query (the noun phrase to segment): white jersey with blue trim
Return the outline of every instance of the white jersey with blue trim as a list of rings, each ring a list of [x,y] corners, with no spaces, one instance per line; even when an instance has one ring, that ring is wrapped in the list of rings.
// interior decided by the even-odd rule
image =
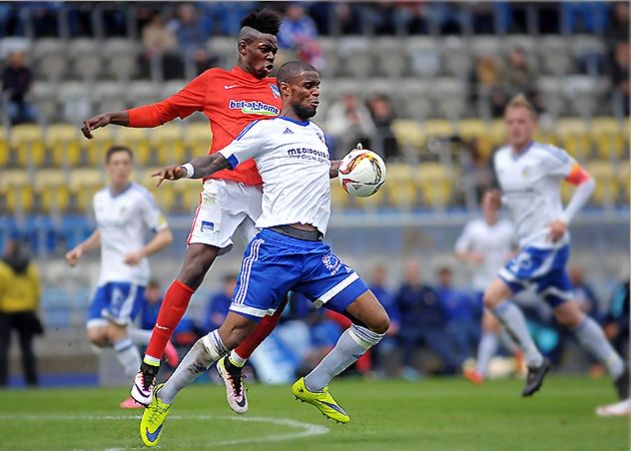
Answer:
[[[539,248],[549,248],[560,247],[569,242],[569,232],[560,240],[553,244],[549,237],[549,224],[562,217],[563,207],[561,197],[561,181],[570,174],[576,161],[563,150],[551,145],[533,142],[520,154],[515,154],[510,146],[504,146],[497,151],[494,158],[494,167],[502,192],[502,203],[510,210],[520,247],[532,246]]]
[[[511,222],[503,218],[493,224],[489,224],[482,218],[476,218],[467,223],[455,246],[455,252],[474,252],[484,254],[484,260],[474,268],[472,284],[474,289],[478,291],[484,291],[495,278],[500,268],[509,260],[514,245],[514,228]]]
[[[149,228],[156,232],[168,227],[165,219],[157,206],[153,196],[147,189],[135,183],[131,183],[125,190],[120,193],[113,195],[110,189],[106,188],[96,193],[93,200],[93,206],[101,242],[101,265],[99,281],[99,286],[111,282],[129,282],[143,286],[147,284],[150,276],[149,264],[146,258],[142,259],[138,265],[130,266],[124,262],[124,256],[130,252],[139,250],[144,246],[146,234]]]
[[[317,125],[309,121],[303,122],[281,116],[273,119],[256,121],[247,126],[237,138],[220,152],[230,163],[233,168],[240,163],[253,158],[263,181],[262,213],[256,223],[257,228],[267,228],[280,225],[297,224],[310,224],[325,235],[330,217],[330,182],[329,178],[330,164],[328,148],[325,143],[324,134]]]

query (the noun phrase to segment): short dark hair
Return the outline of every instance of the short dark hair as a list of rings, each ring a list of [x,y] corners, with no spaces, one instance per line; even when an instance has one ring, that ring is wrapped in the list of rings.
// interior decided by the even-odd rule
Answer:
[[[280,14],[272,10],[265,8],[261,9],[257,9],[252,11],[241,20],[241,28],[246,27],[250,27],[260,32],[260,33],[269,34],[276,36],[280,30],[281,18]]]
[[[277,75],[277,82],[280,87],[280,83],[289,83],[297,76],[302,72],[307,71],[313,71],[317,72],[316,68],[310,64],[300,61],[290,61],[283,64],[279,69]]]
[[[106,153],[105,162],[108,164],[111,158],[115,153],[124,152],[128,153],[131,159],[133,160],[134,156],[132,151],[129,147],[122,145],[114,145],[110,147]]]
[[[158,289],[160,288],[160,284],[158,280],[156,279],[150,279],[147,285],[147,288],[154,289]]]

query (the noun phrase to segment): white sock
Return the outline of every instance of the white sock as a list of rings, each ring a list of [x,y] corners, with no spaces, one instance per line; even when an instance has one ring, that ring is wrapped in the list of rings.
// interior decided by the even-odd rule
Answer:
[[[140,345],[147,346],[151,340],[152,330],[148,330],[137,328],[129,328],[128,334],[131,339],[136,345]]]
[[[533,367],[539,367],[543,362],[543,357],[537,348],[528,330],[525,319],[522,312],[517,306],[510,302],[506,301],[495,308],[493,312],[500,321],[512,335],[519,344],[524,353],[528,366]]]
[[[497,336],[501,345],[508,351],[513,354],[520,350],[519,346],[506,330],[505,328],[501,328],[501,329]]]
[[[496,354],[498,346],[498,339],[496,334],[492,332],[484,332],[479,343],[477,356],[476,371],[478,374],[485,375],[490,359]]]
[[[330,383],[331,379],[339,374],[360,358],[369,348],[377,344],[383,336],[363,327],[352,324],[340,337],[336,345],[322,360],[305,378],[305,385],[307,389],[313,392],[320,392]]]
[[[217,330],[215,330],[198,340],[186,355],[171,376],[159,391],[159,397],[164,403],[171,404],[178,392],[193,382],[199,375],[203,373],[215,362],[228,353],[228,352],[219,335]]]
[[[141,362],[141,357],[137,347],[135,346],[130,337],[126,337],[117,341],[113,344],[118,360],[123,367],[126,375],[133,378],[140,368]]]
[[[572,331],[580,344],[597,358],[606,366],[611,376],[615,379],[619,377],[624,371],[624,363],[620,357],[607,340],[602,329],[592,318],[585,316],[584,320]]]
[[[235,366],[239,367],[243,367],[247,361],[248,360],[243,358],[237,354],[236,350],[232,350],[229,355],[229,359],[231,363]]]

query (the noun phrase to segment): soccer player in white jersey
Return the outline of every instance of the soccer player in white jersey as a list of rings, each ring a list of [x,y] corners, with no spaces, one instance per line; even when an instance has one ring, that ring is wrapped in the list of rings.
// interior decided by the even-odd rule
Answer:
[[[318,306],[323,306],[347,315],[354,323],[342,335],[334,348],[313,371],[292,386],[292,392],[298,398],[315,406],[326,416],[342,423],[348,422],[350,417],[329,393],[327,387],[331,379],[352,364],[371,347],[378,343],[389,327],[389,318],[383,307],[355,272],[341,261],[322,240],[327,228],[330,215],[330,175],[338,170],[330,161],[322,130],[309,120],[315,114],[319,101],[320,75],[310,64],[289,61],[279,69],[277,78],[282,100],[282,116],[272,119],[257,121],[243,131],[236,140],[215,154],[197,158],[182,166],[169,166],[156,174],[162,180],[173,180],[185,177],[200,178],[222,169],[234,167],[252,157],[263,180],[262,213],[256,224],[261,230],[247,247],[229,313],[222,325],[196,343],[167,382],[154,389],[152,402],[144,413],[140,428],[142,442],[148,446],[157,446],[170,407],[177,393],[215,362],[234,348],[253,330],[260,319],[278,308],[285,293],[290,290],[304,294]]]
[[[130,378],[135,376],[141,361],[140,354],[129,333],[128,327],[138,311],[150,274],[147,257],[163,249],[173,241],[170,230],[151,193],[143,187],[129,180],[133,166],[133,153],[128,147],[116,145],[110,148],[106,154],[106,168],[111,184],[94,195],[93,207],[96,218],[97,228],[91,236],[66,254],[66,260],[70,266],[75,266],[86,252],[101,245],[101,262],[98,286],[88,312],[87,329],[88,338],[96,347],[113,346],[119,361]],[[144,244],[147,229],[152,229],[156,233],[151,241]],[[121,407],[140,407],[130,398],[121,403]]]
[[[455,246],[455,252],[459,260],[472,266],[473,271],[472,286],[481,305],[484,291],[495,277],[498,271],[512,256],[515,242],[513,225],[509,220],[499,218],[498,210],[492,207],[490,196],[486,195],[482,200],[482,206],[483,217],[474,219],[467,223]],[[498,350],[499,341],[520,360],[521,352],[509,335],[502,331],[499,323],[491,313],[485,310],[482,319],[482,335],[479,343],[475,368],[466,368],[463,373],[466,378],[477,384],[483,383],[489,361]]]
[[[530,396],[539,389],[551,363],[542,356],[529,334],[523,314],[518,307],[509,301],[516,293],[530,286],[550,305],[557,321],[573,332],[579,343],[603,363],[614,380],[619,399],[626,399],[628,391],[628,372],[623,361],[608,342],[600,326],[582,312],[572,298],[572,288],[565,268],[569,255],[569,224],[578,211],[584,206],[592,194],[595,184],[590,175],[569,155],[563,149],[532,141],[537,125],[536,110],[521,94],[509,102],[504,113],[509,143],[497,151],[494,157],[494,166],[501,193],[496,190],[489,194],[492,205],[498,209],[504,204],[511,213],[520,249],[519,254],[503,268],[485,291],[483,302],[509,331],[523,350],[528,367],[527,381],[521,395]],[[560,186],[563,179],[576,186],[569,202],[564,208],[561,199]]]

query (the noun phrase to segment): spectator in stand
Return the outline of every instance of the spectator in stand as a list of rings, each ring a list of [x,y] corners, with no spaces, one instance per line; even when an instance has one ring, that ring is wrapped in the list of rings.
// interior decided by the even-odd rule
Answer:
[[[470,98],[472,103],[477,103],[480,99],[480,97],[488,99],[490,107],[490,112],[493,117],[503,117],[504,107],[507,101],[507,97],[506,92],[502,85],[501,74],[498,63],[494,57],[490,55],[481,55],[476,61],[470,76]]]
[[[383,156],[387,160],[401,156],[399,146],[392,129],[392,123],[396,117],[390,99],[384,95],[377,95],[370,100],[368,106],[376,130],[375,139],[372,149]]]
[[[527,52],[519,47],[515,47],[508,52],[505,64],[505,69],[502,75],[502,82],[506,87],[507,93],[510,98],[523,93],[539,112],[543,110],[543,101],[538,91],[537,84],[537,72],[529,65]]]
[[[7,113],[10,120],[13,125],[30,122],[35,122],[37,118],[36,110],[27,100],[28,94],[32,86],[33,78],[32,71],[26,66],[25,53],[16,51],[10,54],[8,60],[8,66],[3,70],[2,81],[3,98],[6,102]]]
[[[330,106],[326,119],[328,133],[334,139],[334,156],[339,157],[344,155],[354,148],[358,142],[361,142],[365,148],[370,148],[375,131],[375,126],[372,120],[369,110],[359,100],[356,95],[350,93],[343,95],[342,99],[337,101]]]
[[[149,76],[151,61],[155,58],[161,58],[163,75],[164,79],[169,79],[184,78],[182,58],[177,54],[177,39],[173,32],[166,27],[164,20],[161,14],[156,11],[153,15],[149,22],[142,30],[142,38],[143,52],[140,57],[141,70],[145,76]]]
[[[611,77],[612,81],[613,96],[617,98],[622,107],[622,111],[626,117],[629,115],[629,106],[630,98],[629,79],[630,50],[629,43],[621,41],[614,45],[615,47],[613,57]]]
[[[35,265],[31,263],[26,247],[17,242],[12,240],[7,243],[4,256],[0,263],[0,387],[6,386],[8,382],[9,369],[8,364],[8,353],[10,346],[12,333],[14,329],[18,334],[21,351],[22,363],[26,383],[29,387],[38,385],[38,379],[36,359],[33,349],[33,337],[43,333],[43,327],[37,315],[37,310],[40,300],[40,284],[39,275]]]
[[[387,358],[396,348],[396,340],[400,327],[400,314],[392,292],[386,287],[387,271],[385,266],[379,265],[374,268],[371,281],[369,288],[384,307],[390,318],[390,326],[385,336],[377,346],[373,347],[372,353],[373,361],[373,374],[378,378],[382,378],[385,374],[383,363]]]
[[[619,284],[616,288],[605,319],[605,326],[604,328],[606,335],[618,353],[628,362],[629,356],[629,335],[630,331],[629,327],[630,315],[630,283],[628,277],[627,280]]]
[[[177,11],[176,18],[169,23],[168,27],[174,33],[177,38],[179,48],[186,60],[192,59],[196,67],[198,74],[210,68],[216,63],[216,59],[210,54],[206,48],[206,41],[208,37],[208,33],[201,18],[201,15],[195,6],[189,3],[184,3],[179,6]]]
[[[445,314],[447,335],[453,350],[457,357],[458,368],[464,369],[465,365],[473,367],[473,352],[480,339],[481,304],[477,306],[473,297],[454,287],[452,277],[452,270],[448,267],[439,268],[438,274],[439,284],[436,290],[440,306]]]
[[[612,14],[612,17],[605,31],[605,36],[611,47],[615,46],[618,42],[629,42],[629,3],[621,1],[622,2],[616,2],[611,10]]]
[[[297,2],[289,4],[283,18],[278,37],[279,47],[290,50],[296,53],[298,59],[311,64],[318,69],[323,69],[323,60],[322,51],[317,41],[318,35],[316,25],[312,18],[305,14],[304,6]]]
[[[436,353],[442,360],[444,372],[452,374],[459,366],[459,362],[449,343],[449,339],[445,331],[445,318],[439,302],[436,290],[422,282],[420,264],[415,260],[410,260],[405,263],[404,274],[404,282],[395,297],[395,301],[400,313],[400,325],[399,338],[403,352],[403,364],[402,377],[409,380],[414,380],[420,377],[421,373],[412,367],[412,359],[419,344],[423,343]]]
[[[235,274],[229,274],[224,277],[223,290],[211,296],[208,302],[205,316],[203,321],[202,328],[206,333],[218,328],[223,322],[227,315],[236,286],[237,278]]]

